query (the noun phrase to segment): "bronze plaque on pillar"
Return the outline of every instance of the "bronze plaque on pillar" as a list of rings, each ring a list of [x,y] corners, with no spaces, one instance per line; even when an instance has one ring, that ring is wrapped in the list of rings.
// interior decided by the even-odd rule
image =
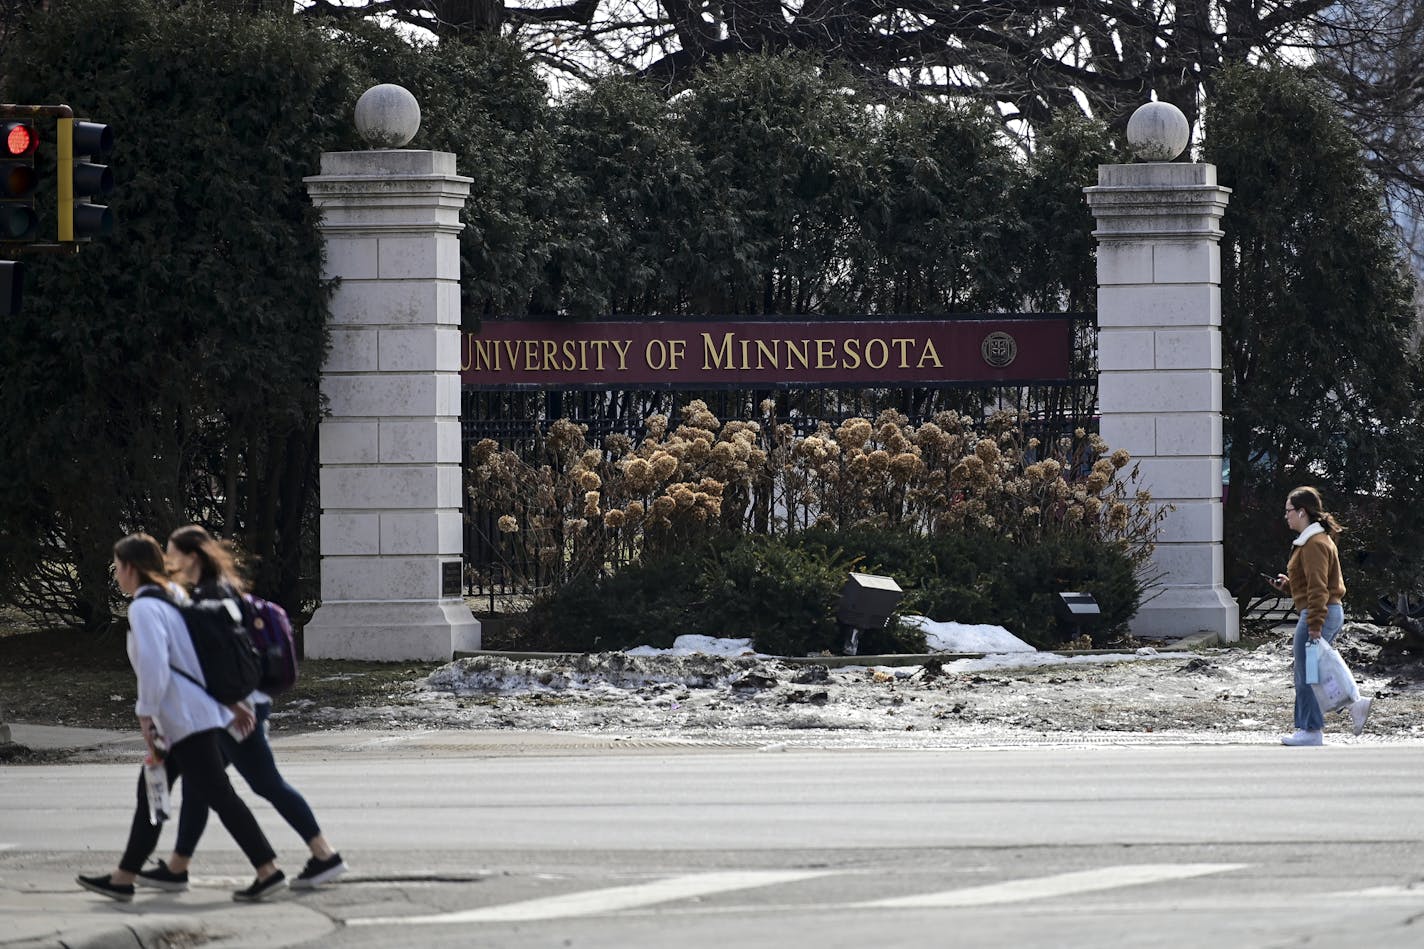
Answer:
[[[441,563],[441,596],[446,597],[457,597],[463,594],[462,574],[462,561],[446,561]]]

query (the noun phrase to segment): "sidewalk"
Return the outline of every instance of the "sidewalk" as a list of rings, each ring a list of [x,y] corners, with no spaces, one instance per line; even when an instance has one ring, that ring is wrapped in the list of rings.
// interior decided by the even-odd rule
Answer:
[[[22,873],[0,869],[0,945],[8,949],[63,947],[70,949],[151,949],[176,945],[194,945],[221,939],[227,946],[283,946],[323,937],[335,927],[325,915],[301,906],[300,897],[290,894],[274,902],[255,905],[234,903],[230,893],[250,883],[250,878],[197,877],[190,892],[175,894],[139,889],[132,903],[119,903],[79,888],[72,873],[52,868],[27,869]],[[131,757],[136,763],[142,756],[143,740],[134,732],[10,723],[12,741],[35,750],[90,750],[102,757]],[[84,869],[88,872],[101,872],[106,855]]]
[[[179,894],[140,890],[132,903],[124,904],[79,889],[71,876],[54,871],[25,874],[23,884],[18,877],[0,873],[0,945],[8,949],[35,949],[57,947],[72,949],[153,949],[176,945],[194,945],[220,940],[228,947],[252,946],[281,947],[326,937],[336,926],[322,913],[304,907],[296,894],[258,905],[239,904],[232,901],[230,893],[250,880],[212,878],[196,882],[191,891]]]

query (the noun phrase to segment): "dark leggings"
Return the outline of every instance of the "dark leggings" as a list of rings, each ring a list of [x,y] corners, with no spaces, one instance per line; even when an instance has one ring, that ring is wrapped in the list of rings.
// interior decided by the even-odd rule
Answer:
[[[239,744],[225,730],[221,732],[221,748],[227,758],[256,794],[270,802],[291,827],[308,843],[321,833],[317,820],[303,796],[283,779],[277,768],[267,736],[265,726],[271,710],[270,704],[262,703],[255,706],[256,725],[252,734]],[[201,796],[184,793],[174,852],[185,857],[191,857],[206,826],[209,805]]]
[[[219,739],[225,730],[213,729],[191,735],[173,745],[164,761],[170,789],[181,776],[183,780],[183,796],[198,795],[218,814],[223,824],[255,868],[275,860],[275,854],[251,812],[229,783]],[[162,827],[150,823],[145,780],[140,772],[137,803],[126,847],[118,866],[121,870],[133,873],[140,871],[157,845]]]

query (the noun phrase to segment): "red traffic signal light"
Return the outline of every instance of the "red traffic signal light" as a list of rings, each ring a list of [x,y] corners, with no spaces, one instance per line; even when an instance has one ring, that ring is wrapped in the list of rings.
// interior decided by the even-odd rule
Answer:
[[[35,151],[38,141],[32,125],[25,122],[6,122],[4,132],[4,156],[10,158],[30,156]]]
[[[37,235],[38,221],[34,208],[34,194],[38,185],[38,177],[34,164],[38,140],[33,122],[11,120],[0,123],[0,241],[34,241]]]

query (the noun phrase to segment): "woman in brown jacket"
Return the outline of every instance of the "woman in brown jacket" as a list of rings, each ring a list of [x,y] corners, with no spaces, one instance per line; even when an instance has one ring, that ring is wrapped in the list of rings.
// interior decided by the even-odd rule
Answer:
[[[1343,625],[1342,599],[1346,591],[1334,537],[1343,529],[1333,516],[1324,510],[1320,493],[1314,487],[1298,487],[1289,494],[1285,508],[1286,524],[1297,533],[1286,573],[1277,575],[1272,586],[1292,597],[1294,605],[1300,612],[1293,642],[1295,700],[1294,715],[1295,733],[1282,739],[1283,744],[1293,746],[1323,745],[1324,718],[1311,686],[1304,681],[1307,642],[1323,639],[1331,643]],[[1354,735],[1360,735],[1369,714],[1371,699],[1360,698],[1350,708]]]

